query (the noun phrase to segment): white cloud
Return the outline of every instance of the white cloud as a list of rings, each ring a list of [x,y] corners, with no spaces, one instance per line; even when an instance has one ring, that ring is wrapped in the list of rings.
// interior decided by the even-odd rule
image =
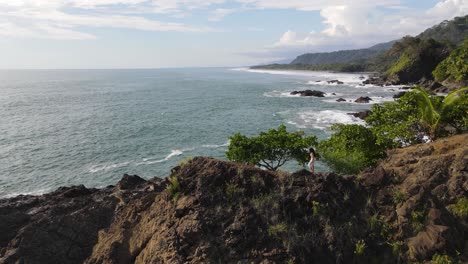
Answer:
[[[304,33],[299,33],[292,31],[286,31],[276,44],[270,48],[291,47],[304,46],[311,50],[322,51],[326,51],[333,50],[345,43],[351,48],[359,48],[364,47],[381,42],[400,38],[406,35],[415,35],[421,32],[425,29],[446,19],[451,19],[456,16],[465,15],[468,11],[468,0],[445,0],[438,3],[432,8],[422,13],[414,12],[412,10],[391,15],[383,15],[376,6],[362,6],[348,5],[330,6],[322,9],[320,13],[323,18],[323,23],[326,25],[324,30],[320,32]]]
[[[208,19],[211,21],[219,21],[223,19],[224,17],[237,11],[236,9],[231,9],[219,8],[214,11],[213,10],[212,16]]]
[[[197,27],[178,23],[164,22],[146,18],[140,14],[130,15],[113,10],[108,12],[103,11],[100,7],[108,7],[116,5],[125,5],[129,7],[137,7],[141,4],[147,4],[147,0],[50,0],[46,1],[36,0],[9,0],[4,2],[0,0],[0,35],[11,37],[45,38],[58,39],[92,39],[96,36],[83,32],[77,27],[96,27],[119,28],[153,31],[198,32],[209,32],[214,30],[207,27]],[[86,9],[86,15],[80,14],[84,12],[71,12],[71,10],[77,11]],[[96,8],[99,12],[92,12]],[[145,8],[140,12],[145,13]]]

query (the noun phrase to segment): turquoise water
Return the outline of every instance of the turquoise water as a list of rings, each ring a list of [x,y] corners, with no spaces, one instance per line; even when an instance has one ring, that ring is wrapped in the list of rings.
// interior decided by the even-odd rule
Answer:
[[[248,71],[244,69],[232,69],[217,68],[213,69],[111,70],[62,70],[0,71],[0,191],[0,197],[11,196],[22,193],[39,194],[65,185],[84,184],[89,187],[99,187],[117,183],[124,173],[137,174],[145,178],[168,176],[170,169],[186,157],[202,155],[224,158],[229,136],[237,132],[253,135],[283,123],[291,130],[303,130],[322,139],[327,137],[329,125],[336,122],[351,123],[360,121],[345,113],[371,108],[371,104],[335,103],[336,99],[340,97],[351,100],[363,95],[369,95],[377,102],[390,100],[395,91],[385,88],[359,85],[361,75],[294,72],[280,72],[274,75],[267,71]],[[326,98],[304,98],[288,95],[291,90],[316,89],[328,93]],[[345,81],[345,85],[330,85],[316,80],[339,79]],[[286,165],[285,170],[294,170],[299,168],[295,163]],[[319,162],[317,170],[324,171],[328,168]]]

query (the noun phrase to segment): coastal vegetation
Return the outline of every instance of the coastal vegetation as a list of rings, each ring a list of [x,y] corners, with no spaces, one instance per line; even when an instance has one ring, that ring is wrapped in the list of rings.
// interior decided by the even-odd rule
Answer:
[[[288,132],[285,125],[281,125],[276,129],[271,129],[267,132],[260,132],[259,136],[249,137],[238,133],[230,137],[230,142],[226,156],[229,160],[257,166],[265,168],[269,170],[275,171],[282,166],[288,161],[295,160],[301,165],[305,164],[308,160],[307,148],[317,144],[317,140],[315,136],[305,136],[303,132]]]
[[[329,140],[320,141],[318,151],[331,168],[337,172],[344,173],[357,173],[363,168],[367,167],[375,163],[378,159],[383,158],[385,154],[382,148],[377,145],[377,139],[370,129],[364,126],[355,124],[350,125],[340,124],[335,124],[331,130],[335,132]]]
[[[293,132],[288,132],[283,124],[277,129],[272,129],[267,132],[260,132],[259,136],[249,137],[238,133],[230,137],[230,143],[225,156],[230,160],[258,166],[275,171],[290,160],[296,160],[300,165],[304,165],[308,159],[307,147],[317,146],[318,153],[333,170],[340,173],[356,173],[374,164],[380,159],[386,156],[386,150],[394,148],[408,146],[434,140],[438,138],[468,131],[468,86],[449,93],[446,97],[431,95],[419,86],[415,88],[393,102],[387,102],[381,105],[377,104],[372,107],[370,115],[365,119],[366,126],[354,124],[336,124],[330,129],[334,132],[329,139],[318,142],[315,136],[305,136],[303,131]]]
[[[459,81],[468,80],[468,40],[465,40],[463,44],[459,47],[451,52],[449,56],[440,63],[433,72],[436,81],[441,82],[446,80],[453,81]]]
[[[367,49],[338,51],[326,53],[312,53],[300,55],[289,64],[276,64],[253,66],[252,69],[261,69],[278,70],[282,69],[291,70],[329,71],[344,72],[376,72],[382,74],[376,84],[409,84],[422,83],[428,87],[434,85],[432,81],[441,82],[445,81],[462,83],[456,87],[466,86],[468,79],[468,39],[468,15],[463,17],[457,17],[450,21],[444,21],[438,25],[428,29],[415,37],[407,36],[395,41],[379,44]]]

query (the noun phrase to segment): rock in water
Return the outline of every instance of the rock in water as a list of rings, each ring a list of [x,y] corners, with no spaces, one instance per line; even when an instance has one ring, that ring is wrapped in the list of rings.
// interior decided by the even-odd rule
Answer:
[[[403,97],[407,92],[400,92],[396,94],[392,97],[395,99]]]
[[[329,84],[344,84],[344,82],[337,80],[331,80],[326,82]]]
[[[371,98],[366,96],[367,97],[361,97],[357,98],[354,102],[359,103],[370,103],[368,102],[373,100]]]
[[[361,119],[364,120],[372,113],[371,110],[365,110],[360,112],[354,113],[348,113],[348,115],[352,115],[353,116]]]
[[[321,97],[325,97],[325,93],[320,91],[312,90],[306,90],[302,91],[294,91],[289,94],[294,95],[300,94],[300,96],[310,96]]]
[[[345,102],[346,100],[342,98],[340,98],[335,101],[339,102]]]

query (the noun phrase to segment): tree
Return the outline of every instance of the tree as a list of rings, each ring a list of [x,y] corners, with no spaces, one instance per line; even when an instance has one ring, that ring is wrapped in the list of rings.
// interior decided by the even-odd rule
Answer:
[[[402,97],[395,100],[395,102],[386,102],[381,105],[376,104],[371,108],[371,113],[365,120],[375,136],[376,136],[376,144],[390,148],[398,147],[422,143],[423,141],[423,137],[426,133],[419,121],[419,117],[416,102],[416,96],[414,92],[408,92]]]
[[[433,72],[432,72],[436,81],[441,82],[447,79],[454,81],[468,81],[468,40],[465,40],[463,44],[458,48],[451,52],[449,56],[439,64]]]
[[[321,141],[318,147],[318,151],[323,158],[331,168],[340,173],[356,173],[365,168],[373,164],[379,159],[385,157],[385,147],[377,144],[376,138],[370,129],[364,126],[355,124],[350,125],[340,124],[336,124],[331,127],[335,132],[329,140]]]
[[[416,144],[423,143],[426,136],[431,139],[435,139],[447,133],[445,127],[448,125],[454,128],[458,132],[465,131],[468,127],[468,101],[467,88],[462,88],[451,93],[445,97],[435,96],[430,96],[426,91],[421,88],[415,88],[415,90],[407,93],[402,97],[393,102],[384,103],[383,105],[373,105],[370,116],[366,118],[366,122],[376,137],[377,144],[389,148],[398,147]]]
[[[270,170],[275,171],[282,166],[288,161],[292,160],[296,160],[300,165],[304,165],[309,160],[308,147],[317,145],[317,140],[315,136],[305,136],[303,131],[292,132],[288,132],[285,125],[281,125],[276,129],[271,129],[267,132],[260,132],[258,136],[250,137],[238,133],[230,137],[230,142],[226,156],[229,160],[258,166]]]
[[[440,136],[440,132],[441,128],[450,122],[449,113],[453,113],[452,109],[460,103],[466,103],[467,98],[466,94],[468,91],[468,87],[462,88],[457,90],[450,93],[439,103],[431,98],[431,97],[424,89],[420,87],[416,87],[415,90],[415,97],[420,120],[423,126],[427,127],[429,132],[428,135],[433,140]],[[465,116],[468,114],[467,109],[465,109]]]

